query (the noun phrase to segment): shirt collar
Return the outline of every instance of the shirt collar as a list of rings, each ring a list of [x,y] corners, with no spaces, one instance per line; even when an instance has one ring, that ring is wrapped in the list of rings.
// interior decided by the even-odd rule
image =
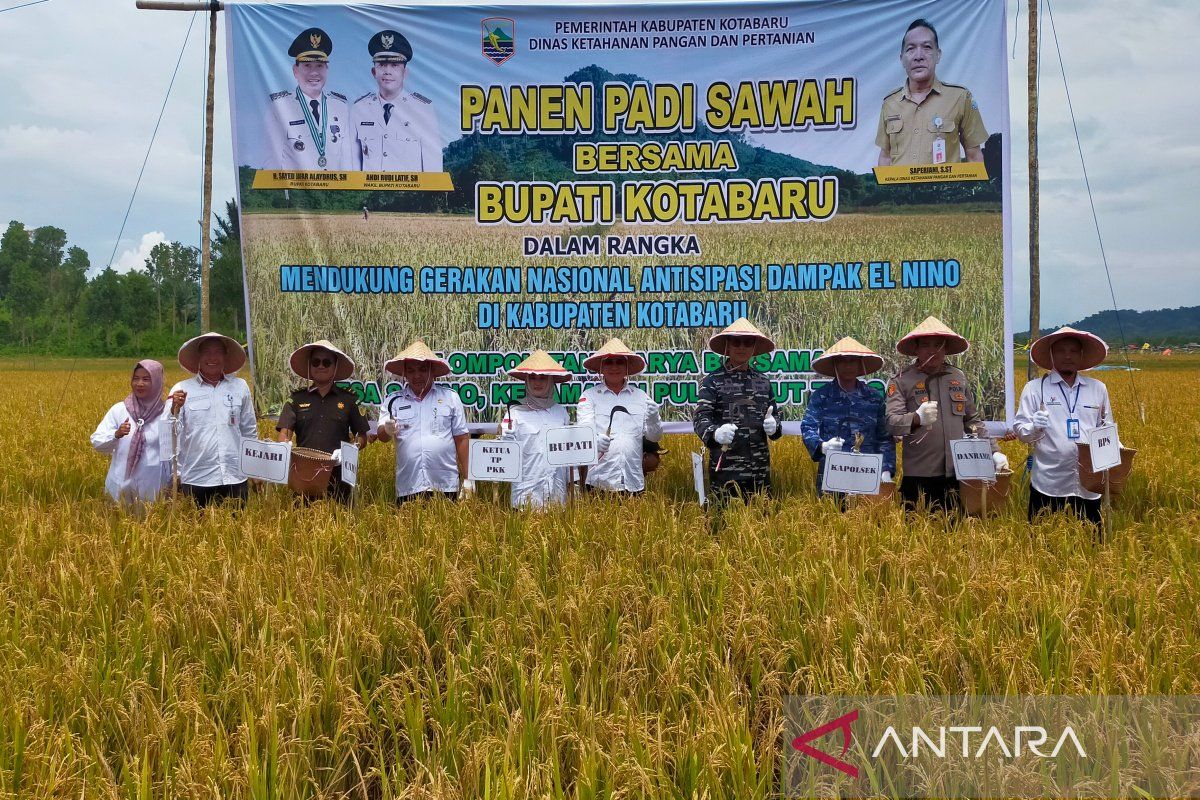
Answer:
[[[940,80],[935,78],[930,89],[929,94],[945,94],[945,85]],[[907,80],[906,78],[903,93],[903,99],[911,99],[911,95]]]
[[[599,390],[617,396],[630,388],[630,384],[627,379],[620,392],[613,392],[602,379],[598,384]]]
[[[1053,383],[1058,383],[1065,386],[1066,382],[1056,370],[1052,370],[1048,375],[1048,379]],[[1077,372],[1074,386],[1082,386],[1088,381],[1082,373],[1083,372]]]
[[[219,386],[228,380],[228,375],[223,375],[216,385],[210,384],[206,382],[200,373],[196,373],[195,377],[195,381],[202,386]]]

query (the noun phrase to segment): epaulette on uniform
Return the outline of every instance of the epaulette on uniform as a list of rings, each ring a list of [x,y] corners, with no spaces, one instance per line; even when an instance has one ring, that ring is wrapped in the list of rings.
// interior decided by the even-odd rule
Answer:
[[[373,92],[368,92],[354,100],[355,104],[367,99],[373,97],[375,93]]]
[[[905,87],[903,85],[885,96],[884,101],[894,96],[903,92]]]
[[[345,102],[347,101],[347,97],[339,92],[331,91],[327,93],[333,97]]]
[[[416,92],[412,92],[411,95],[414,98],[426,104],[431,104],[432,101],[428,98]]]
[[[270,100],[274,101],[283,98],[292,96],[290,90],[284,90],[276,92],[270,94]]]
[[[969,91],[965,86],[954,84],[947,83],[943,81],[943,85],[950,88],[954,88],[959,89],[964,91]]]

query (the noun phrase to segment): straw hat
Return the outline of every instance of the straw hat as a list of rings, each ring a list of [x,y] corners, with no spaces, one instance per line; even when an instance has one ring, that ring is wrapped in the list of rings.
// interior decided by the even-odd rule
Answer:
[[[725,356],[728,338],[739,336],[751,336],[758,339],[754,352],[754,356],[760,355],[772,352],[775,348],[774,342],[744,317],[741,317],[721,332],[710,337],[707,349]]]
[[[351,358],[327,340],[322,339],[304,345],[293,352],[290,357],[289,361],[292,371],[300,377],[306,379],[311,379],[310,370],[310,356],[313,351],[319,349],[325,350],[335,355],[336,367],[334,381],[343,381],[349,379],[355,371],[355,364]]]
[[[214,332],[207,332],[185,342],[178,351],[178,360],[181,366],[190,373],[197,374],[199,370],[199,350],[204,341],[213,340],[221,341],[225,346],[225,361],[223,370],[224,374],[233,374],[240,370],[246,363],[247,359],[245,351],[241,344],[231,337]]]
[[[646,362],[644,358],[630,350],[619,338],[611,338],[595,353],[583,361],[584,368],[599,375],[601,363],[608,357],[624,357],[628,366],[628,374],[632,376],[642,372],[646,366]]]
[[[569,370],[563,367],[557,362],[544,350],[536,350],[515,367],[507,372],[509,376],[523,380],[534,375],[543,375],[551,377],[555,383],[561,383],[570,380],[572,376]]]
[[[916,339],[922,337],[940,337],[946,340],[945,355],[956,355],[967,351],[969,347],[968,341],[963,337],[959,335],[934,316],[929,316],[915,328],[903,337],[896,345],[896,349],[899,353],[909,356],[916,356]]]
[[[828,377],[835,377],[834,362],[838,357],[857,358],[862,362],[862,375],[866,375],[880,370],[884,364],[883,358],[851,337],[844,337],[811,363],[812,371]]]
[[[1109,347],[1100,337],[1087,332],[1064,326],[1058,330],[1037,339],[1030,348],[1030,359],[1042,369],[1050,370],[1054,369],[1051,354],[1051,347],[1055,342],[1065,338],[1073,338],[1079,341],[1082,347],[1080,370],[1092,369],[1104,362]]]
[[[451,369],[448,362],[438,356],[426,345],[422,339],[417,339],[392,359],[386,362],[384,366],[385,371],[403,377],[404,362],[408,361],[421,362],[427,362],[431,364],[431,378],[442,377],[450,373]]]

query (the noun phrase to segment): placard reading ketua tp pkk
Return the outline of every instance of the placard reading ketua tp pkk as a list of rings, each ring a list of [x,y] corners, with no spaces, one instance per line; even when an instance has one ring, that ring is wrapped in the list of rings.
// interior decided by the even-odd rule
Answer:
[[[957,480],[974,480],[995,481],[995,466],[992,456],[992,449],[990,439],[959,439],[951,442],[951,447]]]
[[[546,430],[547,461],[554,466],[589,466],[595,464],[598,459],[595,443],[595,430],[590,426],[573,425]]]
[[[849,494],[878,494],[882,470],[882,455],[847,452],[836,452],[826,455],[823,479],[823,488],[827,491],[839,492]]]
[[[490,440],[477,439],[470,442],[469,471],[472,479],[477,480],[501,482],[514,482],[520,479],[522,467],[522,452],[519,444],[514,441]]]
[[[291,446],[285,442],[274,442],[255,439],[243,439],[240,451],[240,469],[247,477],[259,479],[272,483],[287,484],[291,455]]]

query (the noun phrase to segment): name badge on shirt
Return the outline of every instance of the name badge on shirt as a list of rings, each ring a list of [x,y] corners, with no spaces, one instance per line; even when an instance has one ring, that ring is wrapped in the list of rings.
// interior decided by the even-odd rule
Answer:
[[[934,164],[942,164],[946,162],[946,143],[944,138],[939,137],[934,140],[932,150],[932,159]]]
[[[1066,435],[1069,440],[1079,440],[1081,437],[1080,421],[1078,419],[1068,418],[1066,421]]]
[[[400,406],[395,409],[394,419],[398,422],[411,422],[415,416],[415,412],[412,405],[406,405],[404,406]]]

